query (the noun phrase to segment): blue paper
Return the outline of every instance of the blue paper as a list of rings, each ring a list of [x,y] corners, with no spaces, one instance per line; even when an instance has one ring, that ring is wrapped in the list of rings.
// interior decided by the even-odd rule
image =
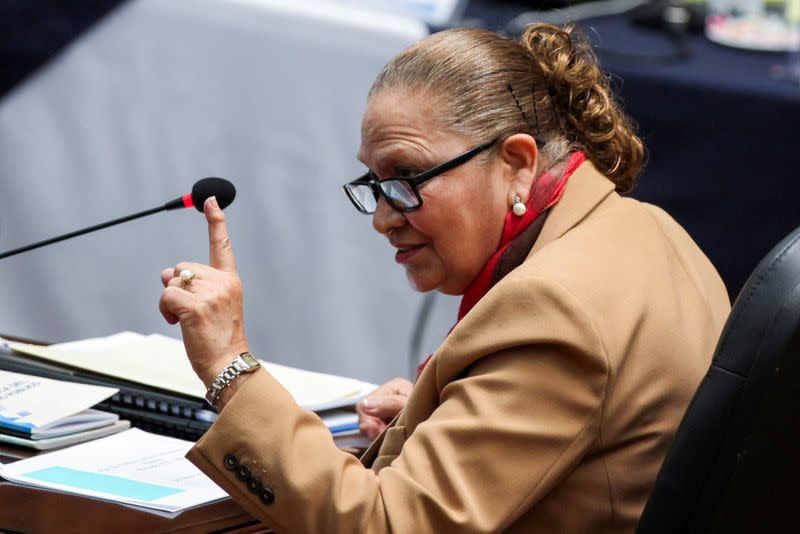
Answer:
[[[23,476],[45,482],[64,485],[82,489],[110,494],[117,496],[149,502],[182,492],[184,490],[154,484],[137,481],[115,476],[78,470],[62,467],[51,467],[43,469],[23,474]]]

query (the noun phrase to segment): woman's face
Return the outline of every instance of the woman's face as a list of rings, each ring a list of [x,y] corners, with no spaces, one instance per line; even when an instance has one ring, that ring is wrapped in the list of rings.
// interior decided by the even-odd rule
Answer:
[[[373,227],[386,237],[396,250],[395,259],[404,267],[410,284],[418,291],[439,290],[447,294],[462,294],[498,247],[505,215],[509,209],[509,186],[495,155],[488,164],[480,156],[422,184],[419,188],[424,203],[419,210],[405,213],[394,211],[382,197],[373,216]],[[444,131],[437,121],[436,101],[421,95],[395,90],[384,90],[371,97],[362,122],[362,136],[359,158],[380,178],[415,175],[453,158],[489,139],[470,139]]]

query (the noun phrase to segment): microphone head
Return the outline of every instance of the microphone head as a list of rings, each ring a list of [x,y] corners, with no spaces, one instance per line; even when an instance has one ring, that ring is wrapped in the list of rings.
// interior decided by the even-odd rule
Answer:
[[[204,202],[211,196],[215,197],[221,209],[224,209],[234,201],[236,194],[236,190],[233,184],[229,181],[225,179],[217,177],[207,177],[197,181],[192,188],[191,197],[195,208],[202,213],[203,211]]]

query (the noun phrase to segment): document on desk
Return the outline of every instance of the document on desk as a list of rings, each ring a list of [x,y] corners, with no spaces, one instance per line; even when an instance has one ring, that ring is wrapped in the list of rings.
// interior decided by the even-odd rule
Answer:
[[[158,515],[173,516],[187,509],[225,498],[227,494],[184,457],[194,443],[149,433],[136,429],[131,429],[112,436],[22,460],[0,467],[0,477],[16,483],[101,499],[156,512],[167,512]]]
[[[181,341],[157,334],[145,335],[132,332],[124,332],[103,338],[95,338],[49,346],[42,346],[13,342],[8,343],[14,351],[64,365],[134,382],[204,400],[206,389],[193,371]],[[307,409],[317,411],[355,404],[357,400],[374,389],[376,385],[351,378],[321,373],[285,366],[261,360],[262,364],[292,395],[298,404]]]
[[[49,438],[91,429],[112,424],[119,417],[113,414],[88,409],[92,406],[114,395],[118,390],[114,388],[61,381],[0,370],[0,431],[34,439]]]

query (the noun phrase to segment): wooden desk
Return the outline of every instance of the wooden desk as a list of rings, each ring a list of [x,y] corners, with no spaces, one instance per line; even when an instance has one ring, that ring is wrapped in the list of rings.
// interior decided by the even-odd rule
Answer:
[[[266,528],[242,510],[239,506],[229,499],[190,510],[173,519],[165,518],[112,503],[17,485],[0,481],[0,530],[27,533],[94,533],[101,532],[182,533],[201,533],[220,532],[242,534],[269,532]]]
[[[0,530],[34,534],[43,533],[98,533],[102,532],[181,533],[204,533],[219,532],[245,534],[269,532],[262,524],[247,513],[231,499],[216,502],[187,511],[172,519],[129,508],[118,504],[0,481]],[[2,445],[0,449],[0,462],[6,463],[35,454],[33,451]]]

